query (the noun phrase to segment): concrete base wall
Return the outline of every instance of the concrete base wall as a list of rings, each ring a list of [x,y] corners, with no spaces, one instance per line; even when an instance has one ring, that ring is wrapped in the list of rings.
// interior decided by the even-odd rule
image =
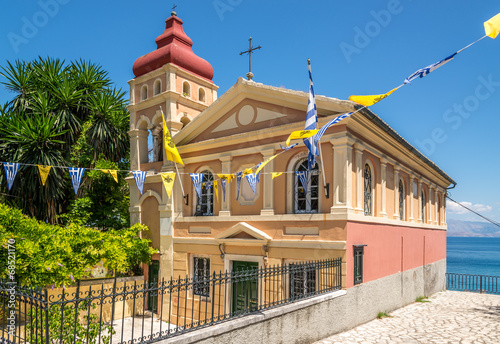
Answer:
[[[434,263],[352,287],[345,291],[339,291],[254,314],[206,328],[161,342],[162,343],[191,343],[218,344],[243,343],[248,344],[273,343],[310,343],[327,337],[333,334],[347,330],[376,318],[378,312],[389,312],[413,302],[420,296],[429,296],[439,291],[445,290],[446,284],[445,276],[446,268],[446,258]]]

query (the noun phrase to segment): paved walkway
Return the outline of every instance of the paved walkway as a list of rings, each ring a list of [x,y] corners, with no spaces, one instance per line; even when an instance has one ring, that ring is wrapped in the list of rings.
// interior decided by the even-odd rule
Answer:
[[[500,295],[477,294],[465,292],[446,291],[435,294],[424,303],[414,303],[390,313],[391,317],[387,318],[377,319],[346,332],[338,334],[317,342],[314,344],[379,344],[408,343],[434,343],[438,344],[445,343],[462,344],[477,343],[500,344]]]

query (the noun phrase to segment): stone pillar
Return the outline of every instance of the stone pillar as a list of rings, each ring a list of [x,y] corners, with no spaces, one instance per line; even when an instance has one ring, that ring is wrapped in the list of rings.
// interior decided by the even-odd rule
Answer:
[[[274,160],[272,160],[266,164],[262,170],[263,174],[261,178],[263,181],[263,209],[261,209],[261,215],[274,215],[274,187],[271,172],[275,171],[274,170]],[[275,150],[272,149],[261,151],[264,160],[271,157],[275,154]]]
[[[131,170],[140,170],[140,163],[148,163],[148,145],[147,141],[149,133],[145,130],[135,129],[129,131],[130,139],[130,160]]]
[[[417,196],[418,202],[418,222],[423,222],[423,218],[425,217],[422,211],[422,201],[423,201],[421,196],[422,194],[422,181],[419,177],[418,182]]]
[[[386,195],[387,185],[387,178],[386,173],[387,161],[384,157],[380,159],[381,167],[381,209],[380,214],[383,218],[387,218],[387,213],[386,209],[387,203]]]
[[[334,162],[333,177],[333,205],[331,209],[331,213],[340,213],[345,214],[353,211],[352,204],[352,148],[353,140],[346,136],[340,137],[330,141],[333,146],[333,158]]]
[[[363,169],[362,160],[363,150],[366,148],[362,144],[356,143],[354,147],[355,149],[356,176],[356,206],[355,211],[359,214],[364,214],[363,201]]]
[[[228,182],[226,185],[226,196],[224,201],[222,187],[220,197],[222,197],[221,205],[221,209],[219,213],[219,216],[231,216],[231,211],[230,207],[231,201],[231,184],[234,184]],[[230,174],[231,172],[231,164],[232,156],[223,156],[218,159],[221,161],[222,165],[222,174]]]
[[[409,221],[411,222],[415,222],[414,217],[414,182],[415,176],[412,174],[409,179],[410,199],[410,204],[409,206],[410,210]]]
[[[399,211],[399,192],[400,194],[399,187],[399,179],[400,169],[399,165],[395,165],[394,168],[394,213],[393,218],[396,220],[400,220],[402,216]]]

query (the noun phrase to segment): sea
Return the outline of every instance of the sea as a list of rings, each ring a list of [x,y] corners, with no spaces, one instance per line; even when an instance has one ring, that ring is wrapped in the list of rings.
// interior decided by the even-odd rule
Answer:
[[[479,275],[500,276],[500,238],[470,237],[447,237],[447,272]]]

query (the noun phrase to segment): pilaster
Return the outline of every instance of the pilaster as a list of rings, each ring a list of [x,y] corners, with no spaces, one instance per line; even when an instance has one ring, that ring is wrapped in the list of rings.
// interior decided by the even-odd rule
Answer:
[[[387,189],[387,180],[386,171],[387,163],[387,159],[383,158],[380,159],[381,167],[381,209],[380,213],[381,217],[386,218],[387,218],[387,213],[386,209],[387,205],[386,193]]]
[[[234,184],[232,183],[227,183],[226,186],[226,195],[224,200],[223,194],[219,195],[222,196],[221,209],[219,212],[219,216],[231,216],[230,202],[231,196],[231,184]],[[222,174],[230,174],[231,172],[231,164],[232,156],[223,156],[218,159],[221,161],[222,167]]]
[[[418,202],[418,222],[423,222],[423,219],[425,216],[422,211],[422,201],[423,201],[421,196],[422,194],[422,181],[419,177],[418,182],[417,196]]]
[[[348,213],[353,212],[352,203],[352,153],[354,140],[347,136],[343,136],[330,141],[333,149],[334,170],[333,181],[333,205],[331,209],[331,213]]]
[[[438,194],[438,190],[435,186],[434,191],[434,199],[435,205],[434,210],[434,223],[435,225],[439,225],[439,207]]]
[[[410,210],[410,214],[409,221],[411,222],[415,222],[414,217],[414,186],[415,176],[412,174],[411,173],[409,180],[410,198],[410,204],[409,206]]]
[[[355,211],[359,214],[364,214],[363,203],[363,171],[362,160],[363,150],[365,149],[364,145],[357,142],[354,146],[355,152],[356,176],[356,206]]]
[[[274,215],[274,187],[271,173],[274,171],[274,160],[272,160],[266,164],[262,170],[263,174],[261,180],[263,180],[263,209],[261,209],[261,215]],[[275,154],[275,150],[272,149],[261,151],[264,160],[271,157]]]
[[[399,211],[399,197],[400,197],[399,193],[400,193],[399,187],[399,183],[400,175],[399,177],[400,171],[400,166],[395,164],[394,169],[394,214],[393,218],[396,220],[400,220],[402,216]]]

